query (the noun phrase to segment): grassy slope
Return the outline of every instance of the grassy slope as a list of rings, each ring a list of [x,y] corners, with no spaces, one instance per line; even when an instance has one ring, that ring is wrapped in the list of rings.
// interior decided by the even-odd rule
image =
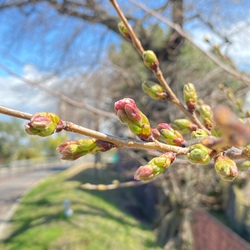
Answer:
[[[73,250],[83,249],[90,250],[118,250],[162,249],[155,246],[154,241],[154,236],[148,227],[141,224],[135,219],[121,211],[114,205],[106,200],[111,198],[114,202],[118,198],[115,191],[108,191],[104,192],[96,191],[84,191],[79,188],[79,178],[83,182],[93,182],[93,170],[87,169],[81,172],[79,167],[61,173],[51,177],[39,185],[24,197],[21,204],[13,218],[13,224],[10,237],[2,243],[0,243],[0,249],[23,250],[62,249]],[[67,219],[63,214],[63,208],[62,203],[64,199],[70,199],[71,203],[71,207],[74,211],[74,215]]]

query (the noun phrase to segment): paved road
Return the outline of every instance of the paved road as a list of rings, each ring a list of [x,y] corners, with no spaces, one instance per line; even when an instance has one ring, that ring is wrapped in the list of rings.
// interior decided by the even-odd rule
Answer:
[[[0,181],[0,239],[3,239],[5,236],[8,222],[14,213],[20,201],[20,199],[29,189],[35,185],[44,178],[49,176],[53,174],[66,168],[67,167],[55,167],[51,168],[47,168],[31,170],[25,173],[16,173],[11,175],[1,176]]]

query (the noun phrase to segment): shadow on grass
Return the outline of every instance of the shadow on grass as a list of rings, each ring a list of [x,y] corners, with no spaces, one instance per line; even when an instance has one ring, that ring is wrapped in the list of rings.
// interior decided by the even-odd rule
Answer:
[[[112,190],[91,190],[81,189],[79,184],[79,190],[87,192],[100,198],[114,205],[122,211],[131,215],[141,222],[143,226],[147,225],[148,229],[154,219],[156,211],[155,206],[157,202],[157,192],[155,186],[151,184],[146,184],[141,186],[133,187],[120,188]],[[76,181],[83,184],[85,183],[98,184],[111,184],[113,180],[118,180],[121,182],[134,180],[132,179],[123,179],[119,178],[118,172],[116,172],[115,167],[111,165],[101,169],[89,168],[84,170],[72,177],[67,180],[70,181]]]
[[[54,222],[59,222],[63,221],[74,226],[74,228],[82,229],[80,225],[79,221],[65,217],[64,215],[62,202],[52,202],[51,199],[41,196],[41,198],[32,202],[23,200],[22,204],[25,208],[29,208],[30,211],[45,207],[49,210],[41,210],[41,212],[27,214],[21,217],[15,216],[11,222],[17,226],[11,234],[2,242],[7,243],[16,239],[19,235],[24,234],[31,229],[40,229],[41,226],[50,224]],[[127,212],[128,207],[132,207],[133,209],[137,209],[137,213],[141,216],[134,216],[138,219],[145,219],[139,214],[144,210],[139,208],[136,200],[134,197],[134,189],[132,188],[121,189],[105,191],[91,190],[84,190],[80,188],[80,183],[90,182],[94,184],[101,184],[99,183],[107,184],[111,183],[113,179],[117,179],[117,173],[111,170],[103,169],[98,169],[98,174],[96,177],[97,169],[86,169],[70,178],[65,180],[65,182],[69,182],[74,181],[79,182],[79,186],[77,185],[76,189],[96,196],[115,206],[121,210]],[[109,212],[105,209],[99,207],[80,200],[71,202],[79,209],[74,209],[74,215],[88,215],[96,217],[104,217],[111,220],[114,220],[122,226],[138,227],[138,223],[133,223],[124,216],[115,215]],[[144,242],[146,248],[153,248],[158,247],[154,241],[147,240],[149,241]],[[145,223],[145,221],[141,220],[140,228],[144,230],[150,230],[149,223]],[[48,246],[49,242],[44,242],[44,250]],[[54,189],[53,196],[57,193]],[[54,206],[59,209],[53,209]],[[131,214],[136,215],[135,212]],[[49,209],[52,208],[52,211]]]

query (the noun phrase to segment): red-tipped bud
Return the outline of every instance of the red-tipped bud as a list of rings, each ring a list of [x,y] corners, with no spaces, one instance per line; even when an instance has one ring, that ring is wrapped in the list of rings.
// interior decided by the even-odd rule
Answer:
[[[227,181],[231,181],[235,179],[238,175],[238,169],[235,162],[226,156],[219,156],[215,158],[215,169],[218,175],[220,175],[222,178],[223,179]]]
[[[57,131],[58,133],[59,129],[59,128],[62,124],[62,123],[59,117],[53,113],[41,112],[31,116],[33,117],[29,120],[31,121],[25,125],[25,129],[28,134],[41,136],[42,137],[48,136],[52,134]],[[57,130],[58,128],[58,132]]]
[[[154,138],[158,140],[166,143],[170,145],[181,146],[181,144],[185,141],[182,135],[177,131],[173,129],[172,129],[170,125],[166,123],[160,123],[157,127],[156,129],[152,129],[152,133]]]
[[[178,131],[182,134],[190,134],[192,132],[197,130],[198,129],[197,125],[190,122],[189,120],[185,119],[178,119],[174,121],[171,125],[172,128]]]
[[[192,146],[191,145],[189,153],[187,155],[187,159],[192,163],[204,165],[208,164],[210,161],[210,156],[211,150],[204,146],[205,145],[200,144],[196,144]]]
[[[144,141],[151,139],[151,131],[150,124],[147,118],[137,107],[134,100],[129,98],[125,98],[116,102],[114,106],[116,113],[121,122],[125,123],[133,134],[137,135],[141,140],[146,140]]]
[[[63,142],[57,147],[57,151],[62,155],[62,159],[65,160],[75,160],[82,156],[86,155],[87,154],[94,154],[98,152],[104,152],[109,150],[110,149],[115,147],[115,145],[109,142],[98,140],[93,138],[91,139],[83,139],[76,141],[71,140]]]
[[[166,153],[158,157],[153,158],[148,164],[143,166],[139,167],[135,173],[134,178],[134,179],[139,180],[145,181],[150,180],[161,174],[166,170],[175,159],[176,155],[172,152],[166,152]]]
[[[159,62],[157,57],[153,51],[149,50],[145,51],[144,51],[143,55],[144,63],[149,69],[153,70],[157,70],[159,67]]]
[[[79,148],[79,142],[77,141],[70,140],[62,143],[58,146],[56,150],[62,155],[61,158],[61,159],[66,160],[75,160],[87,154],[88,152],[87,148],[86,150],[84,150]],[[91,142],[92,144],[92,139]]]
[[[151,81],[144,81],[142,84],[142,88],[145,93],[149,95],[152,99],[161,100],[166,100],[167,95],[162,86],[158,84]]]
[[[127,28],[123,22],[119,22],[121,23],[118,23],[118,28],[120,32],[123,36],[129,40],[131,40],[131,37]]]
[[[197,99],[197,95],[195,87],[192,83],[188,83],[184,85],[183,93],[184,95],[184,100],[186,104],[189,111],[192,112],[195,110],[196,106]]]
[[[200,116],[203,123],[206,127],[206,128],[211,129],[213,125],[214,121],[213,120],[213,113],[209,105],[203,104],[202,104],[199,109]]]

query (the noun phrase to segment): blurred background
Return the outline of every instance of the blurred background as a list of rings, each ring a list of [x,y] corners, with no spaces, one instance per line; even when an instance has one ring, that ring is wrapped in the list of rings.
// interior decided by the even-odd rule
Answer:
[[[8,238],[2,243],[3,249],[230,249],[235,246],[240,247],[231,249],[250,249],[246,241],[250,241],[249,200],[249,162],[239,162],[240,177],[232,183],[224,182],[216,175],[212,164],[200,167],[180,159],[157,180],[145,185],[110,191],[84,191],[78,188],[80,183],[110,183],[114,180],[132,181],[134,171],[152,158],[155,152],[121,149],[98,155],[92,159],[92,167],[83,166],[68,172],[34,189],[24,200],[13,218],[13,224]],[[0,0],[0,105],[30,113],[45,111],[57,113],[61,118],[95,130],[122,137],[135,138],[114,116],[113,107],[114,102],[125,97],[133,98],[154,128],[161,122],[170,122],[177,118],[183,118],[183,114],[171,104],[150,99],[141,89],[141,83],[146,80],[156,81],[155,77],[145,66],[130,42],[120,35],[117,26],[119,19],[108,0]],[[178,97],[183,100],[183,84],[191,82],[195,85],[200,100],[213,108],[222,103],[232,108],[240,118],[248,117],[250,101],[249,88],[250,82],[235,76],[234,72],[250,74],[250,39],[249,0],[212,1],[184,0],[132,1],[118,1],[121,7],[145,49],[153,50],[159,58],[160,66],[167,81]],[[63,133],[47,138],[28,137],[23,130],[24,121],[0,115],[0,163],[5,166],[14,161],[37,158],[59,157],[54,149],[64,140],[83,138],[77,135]],[[60,213],[63,199],[70,199],[75,214],[69,218]],[[193,43],[168,26],[168,19],[180,26]],[[158,16],[141,9],[139,3],[156,12]],[[41,235],[36,244],[31,236]],[[34,213],[25,213],[33,206]],[[232,230],[229,234],[225,226]]]

